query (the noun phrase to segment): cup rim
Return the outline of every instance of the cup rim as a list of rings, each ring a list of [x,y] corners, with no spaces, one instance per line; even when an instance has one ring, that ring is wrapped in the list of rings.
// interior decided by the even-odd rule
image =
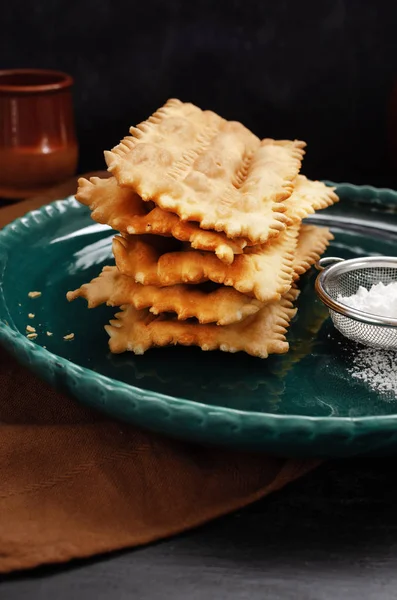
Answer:
[[[48,69],[21,68],[19,69],[0,69],[0,93],[18,93],[33,94],[47,92],[58,91],[69,88],[73,85],[74,81],[71,75],[61,71]],[[55,80],[51,83],[23,85],[15,85],[11,83],[2,83],[2,78],[7,76],[12,76],[14,75],[42,75],[51,77]]]

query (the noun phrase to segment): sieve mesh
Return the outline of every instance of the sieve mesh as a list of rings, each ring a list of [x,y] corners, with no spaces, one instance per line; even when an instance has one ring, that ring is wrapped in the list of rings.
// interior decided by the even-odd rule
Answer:
[[[337,301],[339,295],[346,296],[350,296],[356,293],[359,287],[362,286],[369,290],[375,284],[381,282],[387,284],[397,281],[397,267],[383,266],[375,266],[348,270],[338,269],[327,277],[326,283],[323,288],[333,301]],[[330,309],[330,315],[335,326],[343,335],[354,341],[377,348],[397,350],[397,328],[377,325],[362,322],[341,314]]]
[[[333,300],[337,300],[338,295],[346,296],[350,296],[356,293],[359,287],[362,286],[369,290],[375,284],[381,282],[386,285],[397,281],[397,268],[385,267],[368,267],[342,272],[336,271],[327,278],[326,291]]]

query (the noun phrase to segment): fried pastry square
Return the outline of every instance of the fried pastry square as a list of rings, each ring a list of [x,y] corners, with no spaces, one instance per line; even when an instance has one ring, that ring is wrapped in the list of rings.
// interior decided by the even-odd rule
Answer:
[[[131,351],[137,354],[143,354],[148,348],[179,344],[186,346],[195,345],[206,351],[218,349],[227,352],[233,352],[244,351],[251,355],[264,358],[273,353],[281,354],[287,352],[289,347],[285,335],[290,322],[296,312],[293,303],[299,293],[296,288],[291,288],[290,292],[284,297],[277,301],[268,304],[256,313],[243,321],[222,327],[213,324],[205,325],[189,321],[181,321],[162,315],[156,317],[147,310],[139,311],[130,305],[121,307],[121,311],[105,328],[110,337],[109,344],[111,352],[116,353]]]
[[[153,234],[169,237],[171,236],[180,241],[190,243],[193,249],[214,252],[219,259],[227,264],[232,264],[235,254],[241,254],[248,241],[240,237],[234,240],[228,238],[224,233],[202,230],[197,223],[182,221],[176,214],[165,211],[158,207],[153,208],[142,200],[133,190],[118,185],[114,177],[104,179],[93,177],[89,180],[81,177],[78,182],[77,200],[90,208],[93,220],[100,223],[105,224],[122,233],[133,234]]]
[[[318,209],[326,207],[339,200],[333,190],[321,182],[308,180],[305,176],[298,176],[295,190],[286,203],[288,219],[293,226],[265,245],[247,247],[242,255],[235,256],[233,264],[223,264],[213,255],[186,251],[161,254],[156,249],[151,247],[149,241],[135,236],[115,239],[113,249],[119,269],[125,274],[146,285],[168,286],[183,283],[200,283],[208,279],[217,283],[235,287],[239,291],[246,294],[252,294],[262,302],[270,301],[265,289],[268,281],[261,276],[264,270],[269,274],[272,270],[278,274],[273,283],[279,288],[284,281],[285,286],[280,293],[284,293],[289,286],[287,282],[292,264],[290,254],[279,252],[285,250],[285,244],[289,242],[289,251],[293,252],[290,236],[302,219]],[[279,261],[276,265],[274,255],[278,256]],[[265,259],[272,257],[271,264]]]
[[[151,347],[180,344],[185,345],[198,345],[204,350],[213,350],[218,349],[228,352],[244,351],[254,356],[265,358],[272,353],[286,353],[289,347],[285,334],[290,322],[296,311],[292,305],[299,293],[295,285],[279,300],[271,302],[243,321],[222,327],[214,325],[203,325],[189,321],[181,322],[163,315],[156,318],[147,311],[138,311],[132,306],[123,306],[122,311],[105,327],[110,337],[109,345],[112,352],[117,353],[128,351],[141,354]],[[304,224],[300,231],[297,250],[294,259],[294,269],[296,278],[310,267],[319,257],[333,237],[328,229]]]
[[[293,225],[281,233],[271,244],[249,247],[244,254],[236,256],[231,266],[224,264],[213,254],[190,250],[179,252],[167,252],[163,254],[156,246],[155,242],[135,236],[126,238],[118,236],[113,240],[113,251],[117,266],[122,273],[145,285],[164,286],[171,286],[183,283],[196,284],[210,281],[232,287],[244,294],[250,295],[262,302],[268,302],[280,298],[291,286],[293,274],[293,257],[296,247],[299,230],[299,225]]]
[[[226,121],[216,115],[173,99],[169,101],[145,122],[130,130],[131,136],[124,138],[120,144],[104,155],[109,169],[113,173],[121,186],[129,187],[139,194],[144,201],[152,200],[162,209],[175,213],[184,221],[198,221],[201,228],[225,232],[229,238],[244,237],[255,243],[263,243],[284,229],[287,221],[283,201],[292,194],[294,180],[299,172],[306,143],[299,141],[265,139],[261,141],[240,123]]]
[[[122,274],[116,267],[105,266],[100,276],[72,292],[68,292],[67,297],[69,302],[81,296],[87,300],[89,309],[104,303],[110,306],[133,305],[137,310],[148,308],[154,315],[166,312],[175,313],[179,320],[195,318],[201,323],[216,323],[221,326],[240,321],[259,310],[264,305],[257,300],[239,292],[233,288],[221,286],[214,290],[204,290],[199,287],[184,284],[166,287],[146,286],[135,282],[132,278]],[[296,278],[317,261],[326,248],[332,236],[328,229],[304,224],[300,229],[297,249],[294,256],[293,266]]]
[[[241,254],[247,245],[247,240],[241,238],[229,239],[224,233],[202,230],[197,223],[183,221],[175,214],[164,211],[158,207],[151,208],[148,203],[144,203],[140,197],[130,189],[120,187],[114,177],[104,179],[93,177],[89,180],[80,177],[76,196],[77,200],[91,209],[91,215],[94,220],[100,223],[107,224],[117,231],[124,233],[141,235],[150,233],[167,237],[171,236],[180,241],[190,243],[193,249],[214,252],[219,259],[227,264],[232,264],[235,254]],[[296,179],[295,189],[291,196],[285,201],[286,209],[285,213],[290,223],[298,222],[316,210],[324,208],[339,200],[332,189],[317,181],[311,181],[300,174]]]
[[[115,267],[105,266],[100,275],[89,283],[74,291],[67,294],[67,300],[72,301],[79,297],[87,299],[89,309],[104,303],[110,306],[118,306],[130,304],[139,310],[147,308],[155,315],[166,312],[175,313],[179,321],[195,317],[201,323],[217,323],[217,325],[225,325],[242,320],[258,311],[262,305],[258,300],[240,293],[233,288],[228,288],[221,286],[208,291],[199,287],[186,285],[178,285],[167,287],[145,286],[124,275]]]

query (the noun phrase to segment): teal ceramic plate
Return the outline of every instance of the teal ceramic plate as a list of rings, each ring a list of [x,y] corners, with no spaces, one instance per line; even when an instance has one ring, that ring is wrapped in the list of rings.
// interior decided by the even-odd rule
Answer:
[[[332,325],[323,306],[316,299],[313,287],[315,272],[302,278],[298,313],[289,332],[291,350],[287,355],[261,360],[240,353],[235,355],[176,347],[148,351],[144,356],[123,355],[113,356],[109,353],[104,325],[116,310],[104,307],[89,311],[84,300],[67,303],[65,294],[98,274],[103,266],[111,261],[111,230],[91,221],[87,210],[70,197],[29,214],[0,231],[0,341],[18,360],[54,386],[73,395],[83,403],[140,426],[189,440],[264,451],[276,454],[308,456],[346,456],[361,453],[391,453],[397,450],[397,401],[373,391],[363,382],[353,379],[348,372],[357,347],[341,337]],[[341,203],[316,216],[313,221],[331,226],[336,238],[327,254],[351,258],[364,255],[396,255],[397,229],[397,194],[391,191],[343,184],[338,186]],[[38,337],[34,342],[27,339],[25,330],[28,323],[37,329]],[[37,290],[43,292],[41,298],[31,299],[27,293]],[[76,336],[72,342],[62,338],[72,331]]]

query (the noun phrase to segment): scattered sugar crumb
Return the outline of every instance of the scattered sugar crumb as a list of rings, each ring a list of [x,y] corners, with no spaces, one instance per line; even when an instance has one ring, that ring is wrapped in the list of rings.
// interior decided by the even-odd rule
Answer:
[[[42,294],[41,292],[37,291],[32,291],[28,293],[28,296],[31,298],[36,298],[41,296]]]
[[[391,351],[384,351],[369,347],[358,350],[353,359],[353,365],[349,370],[350,375],[354,378],[366,383],[370,389],[377,392],[382,396],[389,400],[397,400],[397,352]]]
[[[53,336],[53,333],[49,331],[48,332],[47,330],[46,335],[49,337]]]
[[[26,331],[30,332],[31,333],[35,333],[36,331],[37,330],[33,327],[29,325],[26,326]]]
[[[73,340],[75,336],[74,337],[74,333],[70,333],[72,334],[69,334],[65,336],[64,337],[63,339],[68,341],[69,340]]]
[[[35,333],[28,333],[27,336],[27,338],[32,340],[37,338],[37,335],[39,334]]]
[[[31,313],[30,314],[29,312],[28,317],[31,319],[35,318],[35,314]]]

